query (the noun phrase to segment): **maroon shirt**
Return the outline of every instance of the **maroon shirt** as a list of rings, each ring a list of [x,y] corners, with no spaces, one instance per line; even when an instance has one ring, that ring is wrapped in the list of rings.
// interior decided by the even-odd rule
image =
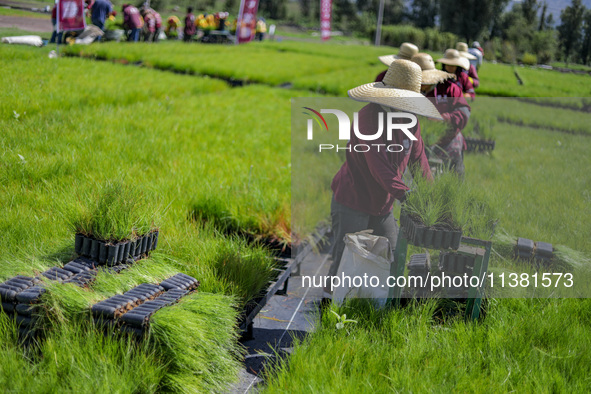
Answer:
[[[478,88],[479,86],[479,79],[476,68],[471,63],[470,68],[468,71],[468,76],[473,79],[472,80],[473,86],[474,88]]]
[[[463,93],[468,93],[474,101],[475,96],[475,92],[473,84],[469,81],[468,75],[461,67],[457,67],[455,74],[457,78],[455,82],[461,89]]]
[[[391,211],[395,199],[403,199],[405,192],[410,189],[404,184],[402,178],[406,168],[410,163],[413,176],[421,175],[413,173],[420,164],[423,175],[431,179],[432,175],[424,149],[424,144],[420,134],[420,127],[418,123],[415,127],[410,130],[418,140],[412,142],[402,131],[394,130],[392,134],[392,140],[388,142],[385,130],[380,138],[372,141],[360,140],[353,131],[352,124],[351,139],[347,146],[362,144],[370,145],[372,149],[367,152],[346,152],[346,160],[333,179],[331,186],[336,201],[345,206],[375,216],[382,216],[387,214]],[[359,111],[359,128],[361,133],[374,134],[378,128],[378,113],[385,111],[379,104],[370,103]],[[400,152],[388,152],[384,146],[399,144],[406,148]],[[379,151],[372,144],[385,144]]]
[[[375,78],[375,82],[382,82],[384,77],[386,74],[388,70],[384,70],[384,71],[377,75],[376,80]]]
[[[451,79],[444,82],[440,83],[432,90],[426,94],[426,97],[432,98],[431,100],[446,122],[451,126],[446,134],[436,143],[442,147],[446,147],[467,124],[470,116],[470,107],[464,97],[460,88]]]
[[[190,13],[186,15],[185,20],[184,34],[188,36],[192,36],[196,33],[195,20],[195,16],[191,13]]]
[[[138,29],[143,27],[143,22],[139,11],[135,6],[129,5],[123,9],[123,17],[124,15],[123,27],[126,29]]]

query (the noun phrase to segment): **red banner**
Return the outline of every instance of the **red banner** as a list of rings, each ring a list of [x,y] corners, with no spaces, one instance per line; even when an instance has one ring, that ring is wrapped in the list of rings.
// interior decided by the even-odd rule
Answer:
[[[331,16],[332,0],[320,0],[320,23],[321,37],[323,41],[329,40],[331,33]]]
[[[82,30],[86,28],[85,13],[85,7],[84,0],[57,0],[57,30],[59,31]]]
[[[254,38],[257,20],[256,16],[259,2],[258,0],[242,0],[237,23],[237,32],[236,30],[237,43],[243,43],[250,42]]]

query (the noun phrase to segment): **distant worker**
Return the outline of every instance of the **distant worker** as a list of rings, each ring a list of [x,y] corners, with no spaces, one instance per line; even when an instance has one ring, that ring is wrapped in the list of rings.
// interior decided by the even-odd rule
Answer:
[[[49,42],[51,43],[55,43],[57,39],[57,41],[58,45],[62,43],[62,37],[63,33],[56,30],[57,26],[57,7],[58,6],[54,5],[52,10],[52,14],[51,18],[53,27],[53,31]]]
[[[422,75],[421,93],[431,100],[440,113],[447,126],[446,134],[440,138],[432,149],[436,155],[454,171],[462,177],[465,171],[463,161],[464,138],[461,132],[467,124],[470,117],[470,108],[463,95],[461,90],[454,82],[456,78],[455,74],[448,73],[440,70],[436,70],[434,62],[431,56],[425,53],[419,53],[411,59],[421,67]]]
[[[155,23],[155,29],[152,41],[154,42],[158,42],[159,41],[159,37],[161,33],[162,29],[162,18],[160,14],[152,8],[148,8],[147,10],[153,15]]]
[[[259,18],[257,21],[255,31],[255,39],[259,41],[263,41],[265,33],[267,32],[266,22],[263,18]]]
[[[171,15],[167,20],[167,25],[165,29],[165,33],[168,39],[177,39],[179,36],[180,24],[180,20],[177,16]]]
[[[468,71],[470,67],[468,59],[462,57],[456,49],[447,49],[443,58],[437,59],[437,63],[442,63],[442,70],[456,75],[456,79],[455,83],[459,86],[463,93],[464,97],[474,100],[475,96],[475,91],[472,83],[469,78],[467,73],[462,71],[464,70]]]
[[[467,58],[470,64],[469,70],[467,72],[470,79],[474,87],[474,88],[478,88],[479,84],[479,78],[477,73],[476,66],[478,61],[477,57],[468,52],[468,45],[463,42],[459,42],[456,44],[456,48],[459,52],[461,56]]]
[[[392,62],[396,59],[410,60],[415,54],[419,53],[419,48],[415,45],[411,43],[405,42],[400,45],[399,51],[397,55],[386,55],[378,57],[380,61],[384,64],[389,67]],[[386,70],[376,76],[375,82],[381,82],[386,74],[387,70]]]
[[[123,26],[124,30],[128,31],[128,41],[133,42],[138,42],[140,37],[141,30],[143,27],[144,23],[143,19],[140,14],[139,10],[134,6],[130,4],[123,4],[122,8],[123,14]]]
[[[483,62],[483,54],[484,52],[478,41],[474,41],[472,47],[468,49],[468,52],[473,55],[477,57],[476,66],[477,71],[482,64]]]
[[[143,42],[152,42],[155,33],[156,27],[156,23],[154,15],[146,9],[142,9],[141,14],[144,20],[143,32]]]
[[[196,19],[194,14],[193,13],[193,8],[188,6],[187,10],[187,14],[184,21],[184,36],[183,38],[185,42],[189,42],[193,40],[194,35],[196,34],[196,30],[195,21]]]
[[[105,22],[107,18],[113,10],[112,3],[108,0],[95,0],[91,7],[91,18],[92,24],[99,28],[103,31],[105,31]]]

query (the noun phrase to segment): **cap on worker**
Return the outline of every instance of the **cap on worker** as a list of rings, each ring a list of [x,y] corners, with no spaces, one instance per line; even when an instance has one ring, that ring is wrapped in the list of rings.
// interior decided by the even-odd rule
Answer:
[[[470,60],[477,60],[476,56],[473,55],[468,52],[468,47],[467,43],[462,42],[458,42],[456,45],[456,49],[460,54],[460,56],[464,57]]]
[[[379,56],[379,60],[388,67],[395,59],[399,59],[410,60],[414,54],[418,54],[419,50],[417,46],[411,43],[405,42],[400,46],[399,51],[397,55],[389,55]]]
[[[422,72],[419,65],[408,60],[402,59],[395,59],[390,65],[384,77],[382,82],[375,82],[362,85],[348,91],[349,97],[357,101],[374,103],[393,108],[398,110],[428,117],[433,119],[442,120],[441,115],[429,99],[423,96],[420,92],[422,80]]]
[[[436,69],[435,64],[430,54],[424,53],[418,53],[411,58],[411,61],[417,64],[421,67],[422,73],[422,85],[434,85],[443,82],[448,79],[455,79],[457,75]]]
[[[481,47],[480,43],[478,41],[474,41],[472,45],[473,48],[477,48]]]
[[[466,58],[461,56],[459,52],[455,49],[450,48],[445,51],[444,57],[436,60],[437,62],[442,63],[447,65],[451,65],[460,67],[466,70],[468,70],[470,66],[469,60]]]

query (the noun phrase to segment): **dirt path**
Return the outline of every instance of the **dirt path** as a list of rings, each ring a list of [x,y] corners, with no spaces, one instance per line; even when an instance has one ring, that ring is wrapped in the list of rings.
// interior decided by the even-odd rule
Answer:
[[[51,32],[52,30],[51,17],[50,19],[49,15],[47,19],[24,17],[6,16],[0,16],[0,28],[16,28],[21,29],[26,31],[43,32]]]

